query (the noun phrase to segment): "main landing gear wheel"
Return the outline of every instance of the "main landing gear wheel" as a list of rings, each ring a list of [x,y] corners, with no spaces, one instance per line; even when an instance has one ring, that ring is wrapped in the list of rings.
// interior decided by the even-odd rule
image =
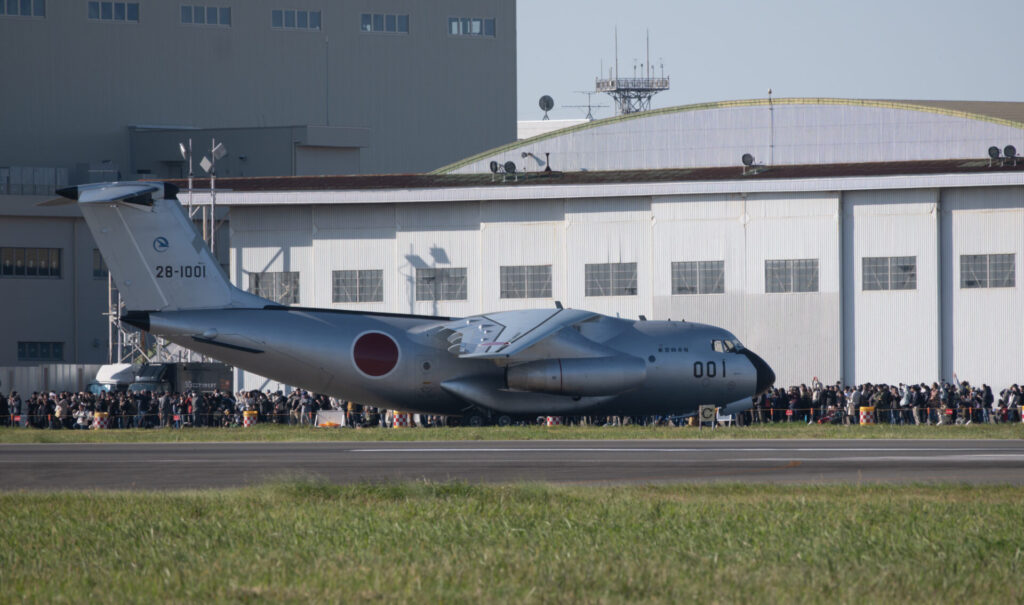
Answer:
[[[466,417],[465,422],[466,425],[472,427],[480,427],[484,426],[485,422],[484,417],[478,414],[473,414]]]
[[[504,427],[512,425],[512,418],[507,415],[500,415],[497,419],[497,426]]]

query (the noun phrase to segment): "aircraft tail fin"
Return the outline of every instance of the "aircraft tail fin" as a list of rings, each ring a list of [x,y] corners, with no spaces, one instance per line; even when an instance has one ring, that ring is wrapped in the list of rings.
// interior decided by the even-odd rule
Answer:
[[[177,186],[156,182],[126,182],[85,185],[58,190],[59,195],[77,201],[117,287],[130,311],[156,311],[221,308],[260,308],[272,302],[242,291],[232,285],[197,230],[176,199]]]

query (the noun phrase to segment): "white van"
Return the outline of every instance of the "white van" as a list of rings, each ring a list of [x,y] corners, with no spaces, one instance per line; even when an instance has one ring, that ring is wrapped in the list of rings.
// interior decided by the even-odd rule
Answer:
[[[120,363],[122,364],[108,364],[100,367],[93,382],[88,385],[88,391],[97,395],[103,392],[113,392],[126,391],[130,385],[134,380],[137,368],[134,364]]]

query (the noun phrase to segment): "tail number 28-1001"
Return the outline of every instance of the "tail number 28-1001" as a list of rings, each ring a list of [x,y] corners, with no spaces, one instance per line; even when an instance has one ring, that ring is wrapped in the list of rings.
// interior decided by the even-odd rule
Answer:
[[[187,279],[206,278],[206,269],[205,265],[200,264],[198,265],[190,265],[174,266],[170,265],[156,266],[156,278],[183,278]]]

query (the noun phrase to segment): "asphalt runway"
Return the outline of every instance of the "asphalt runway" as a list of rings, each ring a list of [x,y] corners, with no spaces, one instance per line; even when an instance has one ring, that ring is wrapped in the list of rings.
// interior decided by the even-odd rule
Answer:
[[[622,484],[674,482],[871,483],[951,482],[1024,484],[1024,442],[1007,440],[753,440],[611,441],[337,442],[155,443],[143,444],[0,444],[0,490],[111,489],[171,489],[239,486],[280,479],[317,478],[340,484],[404,480],[491,482],[539,481],[566,484]]]

